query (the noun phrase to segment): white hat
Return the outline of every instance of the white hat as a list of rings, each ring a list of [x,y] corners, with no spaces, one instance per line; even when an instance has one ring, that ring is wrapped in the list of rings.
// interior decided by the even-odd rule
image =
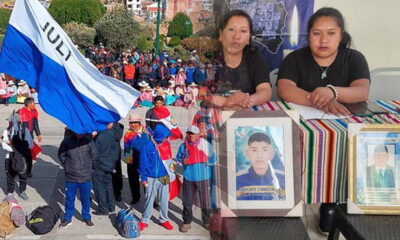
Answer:
[[[175,60],[178,62],[182,62],[182,60],[180,59]]]
[[[196,126],[192,126],[194,125],[190,126],[189,126],[186,132],[187,133],[199,134],[200,132],[199,128]]]
[[[192,82],[189,86],[194,87],[199,85],[194,82]]]
[[[10,86],[15,85],[15,82],[14,81],[10,81],[6,84]]]
[[[142,81],[138,84],[140,87],[144,87],[148,86],[148,83],[146,81]]]
[[[129,122],[141,122],[142,120],[142,119],[139,115],[131,113],[129,117]]]
[[[127,64],[129,63],[125,60],[124,59],[123,64]]]
[[[197,51],[195,50],[193,50],[192,53],[197,53]]]
[[[183,68],[179,68],[179,72],[184,72],[184,69]]]
[[[17,85],[21,86],[26,84],[27,83],[23,80],[19,81],[19,83]]]

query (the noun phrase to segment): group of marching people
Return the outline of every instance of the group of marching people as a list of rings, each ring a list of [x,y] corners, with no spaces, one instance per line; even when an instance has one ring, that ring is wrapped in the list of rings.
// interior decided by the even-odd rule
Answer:
[[[91,203],[91,190],[93,189],[98,208],[93,214],[98,215],[107,215],[115,210],[115,201],[122,201],[121,193],[122,189],[121,155],[127,166],[127,171],[131,193],[131,206],[141,201],[141,185],[144,189],[144,207],[140,223],[140,230],[144,230],[148,225],[155,205],[159,205],[160,215],[159,219],[160,225],[169,230],[174,229],[168,218],[168,202],[178,195],[180,188],[182,193],[183,213],[183,224],[178,228],[182,233],[190,230],[193,216],[192,209],[196,192],[199,196],[203,224],[207,228],[210,221],[211,210],[217,207],[215,188],[215,169],[216,155],[214,151],[214,144],[217,137],[216,128],[220,120],[218,113],[213,110],[208,102],[201,102],[201,108],[195,115],[191,124],[188,128],[184,137],[171,115],[162,96],[157,96],[154,100],[154,107],[148,110],[144,119],[133,113],[129,116],[129,128],[123,136],[124,126],[117,122],[109,123],[105,130],[88,134],[78,134],[66,128],[64,138],[60,145],[58,152],[58,158],[65,171],[65,213],[59,228],[65,228],[72,223],[72,218],[75,214],[75,200],[79,190],[82,207],[82,218],[88,227],[95,226],[91,219],[90,207]],[[6,153],[5,165],[7,180],[7,195],[15,193],[15,178],[19,176],[19,188],[17,192],[20,198],[24,200],[29,200],[26,190],[27,178],[32,176],[32,151],[34,143],[34,134],[41,143],[41,135],[38,122],[38,112],[35,107],[35,100],[29,97],[25,99],[25,106],[12,114],[8,119],[9,126],[2,134],[2,146]],[[183,185],[174,171],[174,165],[172,160],[174,156],[183,169]],[[172,152],[171,141],[184,139],[176,154]],[[123,151],[120,143],[123,138]]]
[[[133,113],[129,117],[129,128],[123,137],[123,159],[127,166],[129,185],[131,192],[131,206],[141,201],[141,185],[144,189],[144,207],[139,227],[141,231],[148,227],[154,206],[158,204],[160,213],[159,220],[160,225],[169,230],[174,228],[168,217],[168,202],[177,196],[182,184],[183,224],[178,228],[182,233],[190,230],[193,216],[192,211],[195,193],[199,195],[204,227],[208,228],[210,220],[211,209],[217,205],[212,187],[215,177],[213,165],[216,161],[213,144],[215,139],[215,125],[218,121],[207,102],[202,104],[202,109],[197,112],[190,127],[186,130],[186,136],[177,153],[173,154],[171,146],[171,141],[183,139],[183,135],[174,122],[162,96],[157,96],[154,101],[154,107],[147,111],[145,119]],[[106,130],[93,134],[82,135],[69,131],[60,146],[58,155],[65,172],[65,193],[66,197],[65,214],[60,226],[62,228],[69,226],[75,213],[74,202],[78,189],[81,195],[82,209],[82,218],[87,226],[93,226],[90,213],[90,192],[93,187],[98,207],[95,215],[107,215],[115,210],[115,200],[121,201],[122,178],[120,162],[120,141],[123,131],[123,125],[119,123],[109,123]],[[173,161],[174,155],[179,164],[183,166],[183,185],[175,173]]]

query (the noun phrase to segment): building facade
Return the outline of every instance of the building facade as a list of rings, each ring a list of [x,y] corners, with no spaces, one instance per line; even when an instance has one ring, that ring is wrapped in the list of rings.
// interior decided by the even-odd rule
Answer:
[[[127,9],[135,14],[140,15],[144,14],[143,13],[142,8],[142,0],[126,0],[126,5]]]

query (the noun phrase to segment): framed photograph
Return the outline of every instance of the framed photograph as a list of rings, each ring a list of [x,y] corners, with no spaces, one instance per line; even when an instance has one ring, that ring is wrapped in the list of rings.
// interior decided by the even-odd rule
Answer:
[[[222,198],[227,207],[238,216],[303,216],[303,210],[301,198],[301,163],[299,142],[300,138],[298,125],[284,112],[256,112],[244,111],[235,113],[226,122],[226,173],[222,188],[225,193]]]
[[[361,214],[400,214],[400,125],[396,124],[357,124],[353,123],[348,125],[349,137],[349,190],[348,213]]]

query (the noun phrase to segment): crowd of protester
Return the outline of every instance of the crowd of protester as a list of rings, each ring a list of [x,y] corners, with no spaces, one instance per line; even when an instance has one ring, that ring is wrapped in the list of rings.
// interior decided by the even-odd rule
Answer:
[[[101,44],[88,48],[85,55],[95,66],[98,70],[104,74],[125,82],[142,93],[134,106],[152,107],[154,97],[159,96],[163,96],[166,106],[198,107],[201,101],[207,94],[216,92],[224,94],[228,94],[231,89],[231,84],[222,82],[224,73],[222,70],[222,62],[216,59],[210,59],[202,63],[196,50],[191,51],[187,59],[183,59],[179,54],[177,50],[164,50],[157,55],[154,51],[143,51],[137,48],[131,50],[129,49],[121,54],[115,54]]]

